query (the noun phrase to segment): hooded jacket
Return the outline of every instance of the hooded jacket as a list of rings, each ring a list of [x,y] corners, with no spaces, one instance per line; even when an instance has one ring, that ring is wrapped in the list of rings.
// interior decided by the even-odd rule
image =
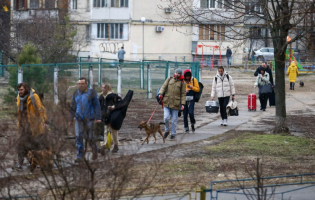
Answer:
[[[26,101],[27,109],[27,114],[28,122],[30,123],[30,127],[32,134],[32,136],[35,136],[39,134],[43,133],[43,125],[47,119],[46,112],[46,111],[38,95],[36,94],[34,89],[32,89],[33,93],[34,101],[35,99],[34,106],[30,96],[31,95],[29,95]],[[17,127],[20,127],[21,120],[21,116],[22,112],[18,110],[18,118],[19,118]],[[17,97],[17,108],[19,108],[19,104],[20,102],[19,98],[19,94]]]
[[[298,69],[295,63],[292,62],[289,67],[287,71],[287,73],[289,77],[289,82],[296,82],[296,79],[299,73],[298,74]]]
[[[218,71],[214,79],[213,80],[212,87],[211,96],[213,99],[216,93],[218,97],[219,98],[224,97],[228,97],[232,95],[235,95],[235,91],[234,82],[231,76],[226,73],[225,71],[221,77]],[[227,74],[230,77],[228,78],[227,79]]]
[[[270,83],[270,80],[269,73],[266,72],[266,70],[264,74],[260,79],[259,75],[256,79],[256,81],[254,85],[255,86],[259,86],[257,87]]]
[[[176,109],[179,110],[181,105],[184,105],[186,102],[186,93],[185,88],[186,90],[186,83],[182,80],[184,80],[184,76],[182,74],[181,77],[178,79],[174,77],[167,78],[163,85],[162,86],[159,92],[159,95],[163,95],[165,91],[165,94],[163,98],[164,106],[172,109]]]
[[[199,84],[197,79],[193,77],[191,71],[188,69],[184,71],[184,78],[185,76],[185,75],[190,74],[191,78],[190,82],[188,84],[185,80],[186,86],[186,90],[190,90],[189,91],[187,94],[186,92],[186,96],[193,96],[195,92],[199,92],[200,91]],[[191,89],[187,86],[190,85],[194,87]]]
[[[272,85],[274,85],[273,76],[271,68],[268,66],[265,68],[265,72],[267,72],[269,74],[270,80],[269,80]],[[254,76],[259,76],[257,75],[261,73],[260,72],[263,67],[261,66],[259,66],[256,70],[254,74]]]

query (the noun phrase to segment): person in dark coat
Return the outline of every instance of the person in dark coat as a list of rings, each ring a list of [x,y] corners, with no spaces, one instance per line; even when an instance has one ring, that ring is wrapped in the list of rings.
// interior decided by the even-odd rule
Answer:
[[[258,67],[254,73],[254,76],[257,77],[260,73],[262,68],[264,68],[267,73],[268,73],[270,78],[270,82],[272,85],[272,86],[274,85],[272,72],[271,68],[267,65],[265,61],[263,61],[261,66]]]
[[[230,61],[232,54],[232,52],[230,48],[229,47],[228,45],[226,53],[227,61],[228,69],[231,64]]]

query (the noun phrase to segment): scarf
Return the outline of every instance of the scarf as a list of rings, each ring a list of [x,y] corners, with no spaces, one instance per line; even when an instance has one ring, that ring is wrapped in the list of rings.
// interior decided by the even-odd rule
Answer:
[[[27,99],[29,95],[30,95],[31,101],[34,102],[35,102],[34,95],[32,89],[30,90],[30,94],[24,95],[26,96],[22,97],[19,95],[18,97],[20,102],[19,103],[19,111],[23,111],[23,104]]]

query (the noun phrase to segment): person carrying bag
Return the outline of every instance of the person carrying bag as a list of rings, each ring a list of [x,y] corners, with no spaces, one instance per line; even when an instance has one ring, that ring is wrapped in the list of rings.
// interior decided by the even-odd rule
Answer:
[[[259,98],[261,106],[261,110],[265,111],[268,99],[269,94],[273,93],[272,92],[272,85],[270,82],[270,77],[268,73],[266,72],[264,68],[261,68],[260,70],[260,74],[257,76],[256,81],[254,85],[254,87],[259,87]]]

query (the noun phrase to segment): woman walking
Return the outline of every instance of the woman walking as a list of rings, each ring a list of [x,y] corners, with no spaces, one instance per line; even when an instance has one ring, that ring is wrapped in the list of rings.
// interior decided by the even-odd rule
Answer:
[[[269,72],[268,74],[265,70],[265,68],[261,68],[260,70],[260,74],[257,76],[256,81],[254,85],[254,87],[258,87],[257,86],[260,88],[259,91],[259,98],[261,106],[261,110],[265,111],[266,109],[267,102],[269,94],[270,93],[264,93],[263,89],[261,88],[265,85],[270,84],[270,88],[271,87],[270,80]]]
[[[219,102],[220,110],[220,112],[222,120],[221,125],[227,126],[227,115],[226,108],[229,102],[231,94],[234,100],[235,92],[234,82],[231,76],[225,72],[224,73],[224,69],[221,65],[218,69],[217,74],[214,78],[212,86],[211,97],[212,101],[214,98],[215,94],[217,94]]]
[[[287,73],[289,77],[290,86],[290,90],[294,90],[294,86],[295,86],[296,79],[299,73],[298,74],[298,69],[294,61],[292,61],[287,71]]]

